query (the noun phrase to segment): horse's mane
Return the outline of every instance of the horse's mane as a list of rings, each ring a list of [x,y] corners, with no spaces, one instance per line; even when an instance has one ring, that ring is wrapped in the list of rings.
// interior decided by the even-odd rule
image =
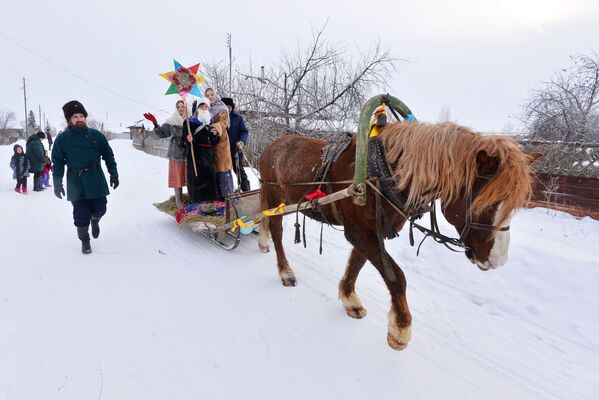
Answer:
[[[436,197],[448,202],[457,200],[464,188],[469,196],[478,174],[477,156],[481,150],[489,156],[497,158],[498,168],[496,175],[486,184],[473,201],[472,211],[476,216],[489,207],[502,202],[496,221],[499,226],[505,222],[513,210],[524,205],[530,197],[532,181],[530,174],[529,158],[512,138],[501,136],[484,136],[465,127],[452,123],[429,124],[423,123],[393,123],[386,126],[380,136],[385,146],[387,161],[394,167],[393,174],[399,188],[403,190],[409,187],[407,207],[421,207]]]

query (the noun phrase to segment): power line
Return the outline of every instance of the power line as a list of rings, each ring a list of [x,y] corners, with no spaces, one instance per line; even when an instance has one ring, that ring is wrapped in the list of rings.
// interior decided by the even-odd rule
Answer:
[[[154,109],[155,110],[169,114],[171,113],[164,110],[138,101],[132,98],[114,91],[90,80],[57,64],[43,56],[42,56],[31,50],[25,46],[17,42],[0,31],[0,36],[11,42],[26,51],[38,58],[63,71],[89,84],[107,92],[142,106]]]

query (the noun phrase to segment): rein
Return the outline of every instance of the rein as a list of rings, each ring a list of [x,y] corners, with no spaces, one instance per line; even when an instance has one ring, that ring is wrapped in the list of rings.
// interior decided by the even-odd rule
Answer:
[[[410,217],[410,225],[409,238],[411,246],[414,246],[414,242],[413,229],[415,228],[425,234],[417,249],[417,257],[419,254],[420,248],[422,244],[428,237],[432,237],[435,242],[442,244],[451,251],[458,252],[463,252],[455,247],[463,249],[466,252],[471,250],[465,244],[465,240],[469,232],[474,229],[493,231],[494,230],[503,231],[507,231],[511,228],[508,226],[498,228],[494,225],[481,223],[473,221],[471,208],[472,204],[472,195],[470,194],[467,201],[466,224],[462,230],[459,238],[452,238],[441,233],[437,222],[435,201],[431,201],[430,218],[430,229],[417,224],[415,221],[423,216],[422,214]],[[492,179],[494,175],[486,175],[478,177],[488,180]]]

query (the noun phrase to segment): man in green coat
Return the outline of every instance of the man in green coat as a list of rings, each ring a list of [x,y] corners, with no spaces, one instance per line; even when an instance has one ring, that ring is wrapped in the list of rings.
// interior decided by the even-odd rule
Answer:
[[[26,146],[26,153],[30,163],[30,172],[34,173],[33,180],[34,185],[33,190],[37,192],[45,190],[40,184],[40,179],[42,175],[43,168],[46,163],[44,148],[40,138],[45,138],[45,134],[42,132],[38,132],[38,133],[30,136],[27,141]]]
[[[91,252],[89,229],[90,222],[92,227],[92,237],[97,238],[100,232],[99,221],[106,212],[107,196],[109,192],[108,185],[101,166],[101,158],[105,160],[106,167],[110,175],[110,184],[113,189],[117,188],[119,184],[117,166],[112,149],[104,135],[99,131],[89,128],[86,124],[87,112],[80,102],[74,100],[65,104],[62,109],[68,125],[67,129],[58,135],[54,141],[52,152],[54,193],[60,200],[65,193],[62,181],[66,164],[67,168],[67,200],[72,202],[74,223],[77,228],[78,236],[82,243],[82,251],[85,255]]]

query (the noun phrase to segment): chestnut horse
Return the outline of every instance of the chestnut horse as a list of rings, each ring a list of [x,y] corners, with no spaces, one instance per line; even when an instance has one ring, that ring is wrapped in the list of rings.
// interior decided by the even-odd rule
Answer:
[[[401,216],[387,201],[381,202],[384,213],[395,231],[399,232],[409,216],[416,214],[421,207],[436,199],[440,200],[442,213],[461,235],[467,257],[482,270],[493,269],[506,263],[509,240],[509,222],[514,210],[525,205],[531,193],[531,172],[529,166],[534,157],[524,153],[513,139],[501,136],[484,136],[469,129],[452,123],[432,124],[399,122],[388,124],[380,135],[396,187],[408,200]],[[323,213],[327,223],[343,226],[345,237],[353,247],[342,279],[339,284],[339,295],[346,313],[352,318],[361,318],[367,315],[355,290],[355,282],[367,259],[378,270],[390,292],[391,297],[387,341],[393,349],[400,350],[406,347],[411,338],[411,316],[406,297],[406,279],[401,269],[379,243],[375,214],[376,202],[374,191],[368,187],[366,206],[353,204],[352,197],[322,207],[320,212],[308,210],[305,214],[320,221]],[[259,164],[262,181],[261,200],[263,209],[275,207],[281,203],[290,204],[302,201],[303,195],[317,188],[292,184],[314,181],[316,172],[321,165],[321,150],[327,142],[318,139],[287,135],[276,140],[263,151]],[[272,236],[276,252],[279,275],[284,286],[296,286],[295,275],[286,257],[282,242],[282,216],[272,216],[262,222],[260,246],[263,251],[268,250],[268,235]],[[354,171],[356,140],[355,135],[351,144],[331,166],[326,181],[336,182],[352,180]],[[332,185],[332,191],[341,190],[349,185],[345,183]]]

